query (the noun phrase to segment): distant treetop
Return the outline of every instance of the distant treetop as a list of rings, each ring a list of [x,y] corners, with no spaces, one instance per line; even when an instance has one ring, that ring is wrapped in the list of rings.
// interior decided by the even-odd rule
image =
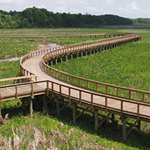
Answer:
[[[128,18],[125,18],[114,15],[98,15],[100,16],[93,15],[87,14],[89,13],[84,14],[78,13],[80,14],[61,13],[54,13],[43,8],[41,9],[34,7],[32,8],[27,8],[21,12],[13,11],[8,12],[1,10],[0,11],[0,28],[41,28],[64,27],[100,27],[103,25],[132,25],[134,21]]]

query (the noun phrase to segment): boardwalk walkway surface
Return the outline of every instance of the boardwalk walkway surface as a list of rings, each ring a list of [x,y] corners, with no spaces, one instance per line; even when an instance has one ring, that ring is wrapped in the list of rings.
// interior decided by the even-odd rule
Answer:
[[[36,94],[37,95],[44,94],[46,91],[48,96],[50,94],[60,97],[62,97],[69,100],[70,105],[72,102],[74,111],[73,118],[75,124],[77,116],[76,118],[75,108],[77,103],[91,108],[91,112],[95,113],[95,130],[103,123],[98,124],[98,110],[102,110],[108,113],[105,119],[107,119],[110,114],[116,114],[121,116],[124,125],[127,117],[136,119],[135,124],[140,121],[145,121],[150,122],[150,104],[145,102],[132,100],[109,95],[110,94],[101,93],[80,87],[81,86],[76,86],[63,81],[49,74],[46,68],[46,63],[44,68],[42,60],[44,54],[48,53],[47,59],[51,59],[52,53],[56,56],[62,54],[69,53],[86,49],[91,49],[91,46],[87,45],[86,46],[71,48],[64,48],[59,47],[51,50],[46,50],[37,52],[33,52],[25,56],[21,61],[21,71],[22,75],[37,75],[37,82],[24,83],[16,85],[7,86],[1,87],[1,101],[6,100],[14,98],[31,96],[32,100]],[[142,37],[135,36],[127,40],[128,39],[122,38],[117,44],[116,40],[112,40],[99,43],[92,45],[92,47],[96,47],[100,49],[105,47],[107,49],[112,48],[121,44],[125,44],[132,40],[138,40]],[[127,134],[123,129],[123,137]],[[68,49],[67,53],[66,49]]]

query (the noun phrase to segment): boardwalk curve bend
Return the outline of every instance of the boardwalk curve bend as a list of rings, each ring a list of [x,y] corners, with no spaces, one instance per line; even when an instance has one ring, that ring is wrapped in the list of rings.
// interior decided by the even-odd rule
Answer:
[[[31,96],[30,107],[31,113],[32,115],[32,101],[36,95],[44,94],[49,95],[54,99],[56,99],[57,107],[57,112],[59,113],[61,109],[59,109],[59,99],[68,99],[68,104],[72,104],[73,108],[73,121],[75,124],[77,119],[84,111],[88,111],[94,114],[95,120],[95,129],[97,130],[102,123],[107,119],[111,119],[113,122],[115,114],[120,115],[121,119],[123,123],[123,135],[124,139],[130,132],[126,132],[126,119],[127,117],[135,119],[135,123],[132,125],[135,126],[137,122],[139,129],[141,121],[150,122],[150,103],[146,102],[145,98],[145,94],[150,94],[150,92],[133,89],[121,87],[109,84],[94,81],[75,76],[52,68],[53,62],[57,63],[58,59],[67,61],[69,56],[72,60],[74,56],[78,57],[79,55],[82,56],[113,48],[117,46],[131,42],[136,42],[141,39],[142,35],[132,34],[126,34],[118,37],[109,38],[108,40],[100,41],[83,45],[75,45],[61,46],[32,52],[26,55],[21,59],[20,64],[20,71],[23,76],[37,76],[35,82],[23,83],[18,84],[14,85],[3,86],[1,97],[1,101],[13,98],[19,98]],[[132,98],[132,92],[136,92],[143,95],[141,101]],[[76,115],[77,111],[77,108],[82,108],[77,106],[77,104],[84,105],[86,108],[78,115]],[[120,89],[128,92],[129,97],[123,97],[118,94]],[[106,92],[99,91],[99,85],[102,85],[106,87]],[[109,88],[113,88],[116,89],[116,95],[109,93]],[[104,116],[104,120],[100,123],[98,123],[98,115]],[[106,116],[97,113],[99,109],[106,112]],[[95,84],[95,89],[91,89],[88,84]],[[4,93],[7,88],[11,91],[9,95]],[[82,81],[86,82],[86,86],[82,86]],[[78,80],[78,83],[74,83],[75,79]],[[44,102],[45,106],[46,109],[46,102]],[[70,84],[70,77],[72,81]],[[112,114],[112,117],[109,116]],[[90,108],[90,110],[87,109]]]

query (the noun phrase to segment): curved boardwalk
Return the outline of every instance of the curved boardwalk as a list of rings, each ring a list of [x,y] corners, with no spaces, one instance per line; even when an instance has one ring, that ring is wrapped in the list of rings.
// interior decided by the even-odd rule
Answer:
[[[1,91],[1,95],[2,101],[7,99],[11,99],[12,96],[16,98],[21,97],[26,97],[31,96],[31,100],[30,109],[32,109],[32,100],[36,94],[37,95],[44,94],[46,91],[47,97],[49,94],[53,97],[68,99],[68,104],[73,104],[73,122],[75,123],[77,118],[83,113],[77,116],[76,115],[77,104],[83,105],[87,107],[82,111],[89,111],[87,108],[90,108],[90,113],[93,113],[95,117],[95,129],[97,130],[100,125],[107,119],[111,117],[109,117],[112,113],[112,122],[114,118],[114,114],[120,115],[123,123],[123,133],[124,139],[129,133],[129,131],[126,135],[126,119],[127,117],[135,119],[134,127],[138,121],[138,127],[140,127],[140,122],[141,120],[145,121],[150,122],[150,104],[145,102],[132,100],[130,95],[128,99],[123,98],[116,96],[110,95],[106,93],[100,93],[96,91],[91,91],[88,87],[85,89],[80,86],[76,86],[63,81],[63,80],[58,79],[58,75],[59,71],[53,70],[53,75],[48,71],[53,68],[49,68],[45,63],[46,62],[53,59],[57,56],[68,54],[68,53],[82,51],[86,49],[91,49],[95,47],[100,48],[98,49],[104,48],[109,49],[122,44],[126,44],[127,42],[131,42],[139,40],[141,36],[134,35],[134,36],[123,37],[97,43],[82,46],[68,47],[61,48],[61,47],[44,50],[43,51],[33,52],[23,57],[21,61],[21,71],[22,75],[37,75],[37,82],[26,83],[14,86],[5,86]],[[98,110],[106,111],[106,116],[104,116],[104,120],[100,123],[98,123]],[[49,54],[42,58],[42,56],[47,53]],[[8,91],[13,94],[8,96]],[[58,106],[58,113],[60,110]]]

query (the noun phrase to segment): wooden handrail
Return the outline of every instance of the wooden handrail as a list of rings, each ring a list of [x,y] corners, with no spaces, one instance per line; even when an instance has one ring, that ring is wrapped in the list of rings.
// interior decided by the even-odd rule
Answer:
[[[137,119],[138,121],[140,116],[149,117],[146,115],[140,114],[139,109],[140,111],[140,106],[145,106],[150,107],[150,103],[147,103],[139,101],[132,101],[125,99],[117,97],[106,95],[108,94],[102,94],[90,91],[86,91],[78,88],[72,87],[65,85],[63,85],[59,83],[47,80],[43,80],[45,81],[40,81],[29,83],[18,84],[9,86],[6,86],[0,87],[1,90],[1,88],[14,87],[16,89],[14,95],[15,93],[16,98],[20,97],[19,96],[18,89],[20,87],[22,87],[22,85],[31,85],[31,97],[35,96],[34,95],[34,92],[33,85],[37,85],[39,83],[46,83],[45,88],[45,89],[48,88],[54,96],[55,92],[60,95],[64,94],[68,97],[68,100],[71,100],[72,96],[71,97],[71,92],[72,90],[77,91],[79,91],[79,96],[75,97],[77,98],[81,105],[83,100],[82,97],[82,95],[83,93],[90,94],[91,99],[90,104],[93,111],[94,109],[94,107],[100,104],[94,102],[94,97],[104,97],[105,99],[105,104],[103,105],[105,109],[106,113],[107,111],[108,113],[109,109],[113,109],[120,112],[120,114],[127,113],[131,113],[129,114],[136,115],[137,117]],[[124,106],[123,103],[127,103],[136,104],[137,106],[137,113],[129,112],[124,110]],[[111,99],[116,100],[121,102],[121,106],[120,109],[118,109],[112,108],[108,106],[108,98]],[[59,89],[66,88],[70,91],[67,95],[66,94],[67,93],[62,93],[62,90],[58,91],[59,90],[55,90],[55,85],[56,85],[62,88]],[[51,86],[48,85],[52,84],[51,85]]]
[[[124,32],[125,33],[121,32],[123,33],[116,33],[118,34],[114,33],[97,33],[93,34],[95,33],[91,34],[82,34],[68,35],[52,35],[54,36],[50,35],[37,35],[33,34],[35,35],[31,34],[26,35],[28,34],[24,35],[22,34],[18,35],[20,34],[0,34],[0,37],[4,37],[2,38],[8,37],[6,38],[10,37],[14,37],[29,38],[34,38],[32,37],[39,38],[52,38],[61,37],[59,38],[64,37],[86,37],[90,36],[88,37],[95,36],[117,36],[115,35],[120,36],[122,36],[130,34],[134,34],[133,33],[129,33],[128,31],[128,33]]]
[[[63,54],[64,56],[65,52],[67,54],[69,52],[75,51],[75,48],[79,51],[82,50],[82,47],[80,46],[79,45],[77,49],[76,47],[74,48],[70,49],[66,50],[68,49],[63,49],[63,53],[62,50],[57,50],[57,54],[56,51],[53,51],[48,53],[43,56],[42,61],[42,65],[45,71],[58,78],[58,73],[62,74],[61,75],[61,80],[63,80],[64,82],[63,75],[66,75],[67,79],[67,83],[68,81],[68,77],[72,77],[73,82],[71,83],[75,85],[77,84],[74,84],[74,79],[78,79],[79,81],[79,85],[77,86],[81,86],[81,81],[86,81],[87,83],[87,87],[85,88],[89,89],[89,84],[90,83],[94,83],[96,86],[96,90],[93,91],[95,91],[108,94],[111,95],[113,95],[108,93],[108,87],[111,87],[117,89],[117,92],[115,96],[120,97],[122,96],[119,96],[119,89],[129,91],[129,98],[126,99],[131,99],[131,92],[135,92],[142,93],[143,95],[143,102],[144,100],[144,95],[146,94],[150,94],[150,92],[146,91],[138,90],[130,88],[122,87],[110,84],[100,82],[92,80],[87,79],[73,75],[60,71],[49,66],[45,64],[45,60],[46,62],[48,58],[49,59],[57,57]],[[110,44],[112,44],[114,42],[116,43],[117,41],[120,42],[137,38],[141,38],[143,36],[141,35],[137,35],[133,34],[135,35],[131,35],[127,37],[123,37],[116,40],[117,39],[112,39],[112,41],[107,41],[106,46],[108,42]],[[98,85],[101,85],[106,86],[106,92],[104,92],[98,91]],[[98,43],[99,45],[103,45],[102,43]],[[86,44],[84,47],[88,47]],[[50,70],[50,72],[49,72],[46,70]],[[56,72],[56,76],[54,73],[54,72]],[[52,72],[53,71],[53,74],[51,74]],[[90,90],[94,90],[92,89],[90,89]]]
[[[50,58],[54,58],[57,56],[66,54],[72,52],[74,52],[94,47],[101,46],[103,46],[102,47],[107,45],[120,43],[124,41],[131,41],[137,38],[141,38],[143,36],[134,34],[135,35],[131,34],[125,36],[121,38],[112,38],[111,40],[107,41],[102,41],[106,43],[90,43],[85,45],[73,46],[66,46],[53,48],[45,50],[36,51],[26,55],[21,59],[20,63],[21,73],[25,75],[32,74],[34,73],[30,72],[23,67],[22,63],[28,59],[32,58],[33,57],[47,53],[43,58],[42,62],[42,66],[45,71],[49,73],[55,75],[53,76],[58,77],[58,73],[62,74],[61,77],[63,80],[63,75],[67,75],[66,76],[68,82],[68,77],[72,77],[73,78],[72,80],[75,85],[74,80],[77,78],[79,81],[79,85],[81,85],[81,81],[87,81],[87,87],[88,87],[90,82],[95,83],[96,87],[96,91],[89,91],[82,89],[72,87],[64,85],[50,81],[43,81],[33,82],[33,85],[36,84],[44,82],[48,83],[47,84],[47,95],[48,93],[48,88],[52,93],[52,95],[59,92],[60,98],[62,95],[62,89],[63,87],[68,88],[68,93],[67,95],[70,103],[72,98],[71,91],[74,90],[79,91],[79,94],[78,99],[81,105],[85,100],[82,99],[82,93],[86,93],[91,95],[91,102],[90,100],[92,111],[93,111],[96,104],[95,102],[94,104],[94,97],[97,96],[104,97],[105,99],[105,103],[104,107],[106,112],[110,110],[108,109],[113,109],[120,112],[121,114],[126,113],[130,113],[130,112],[124,110],[124,102],[136,104],[137,106],[137,113],[131,113],[133,114],[137,116],[137,121],[141,115],[139,111],[141,105],[150,107],[150,103],[144,102],[144,100],[142,101],[133,100],[120,97],[119,96],[119,89],[127,90],[133,92],[139,92],[143,93],[143,99],[145,94],[150,94],[150,92],[127,88],[113,85],[99,82],[86,79],[79,77],[74,76],[63,72],[48,66],[45,63],[49,56],[50,54]],[[120,101],[121,105],[120,109],[118,109],[112,108],[108,106],[108,98],[109,98]],[[98,93],[98,84],[106,86],[106,93]],[[109,95],[108,90],[109,87],[117,88],[116,89],[117,94],[112,96],[113,95]],[[54,85],[58,85],[59,87],[59,91],[55,91]],[[18,84],[17,87],[24,85],[28,85],[30,83],[26,83],[22,84]],[[32,95],[34,95],[34,91],[32,88],[33,92]],[[51,86],[49,86],[49,83],[51,83]],[[4,87],[8,87],[10,86],[6,86]],[[142,114],[142,116],[146,116],[144,115]]]
[[[31,75],[33,76],[26,76],[16,77],[3,79],[0,79],[0,82],[10,81],[15,80],[26,79],[33,78],[37,78],[37,76],[35,75]],[[35,79],[35,81],[36,81],[36,80]]]

